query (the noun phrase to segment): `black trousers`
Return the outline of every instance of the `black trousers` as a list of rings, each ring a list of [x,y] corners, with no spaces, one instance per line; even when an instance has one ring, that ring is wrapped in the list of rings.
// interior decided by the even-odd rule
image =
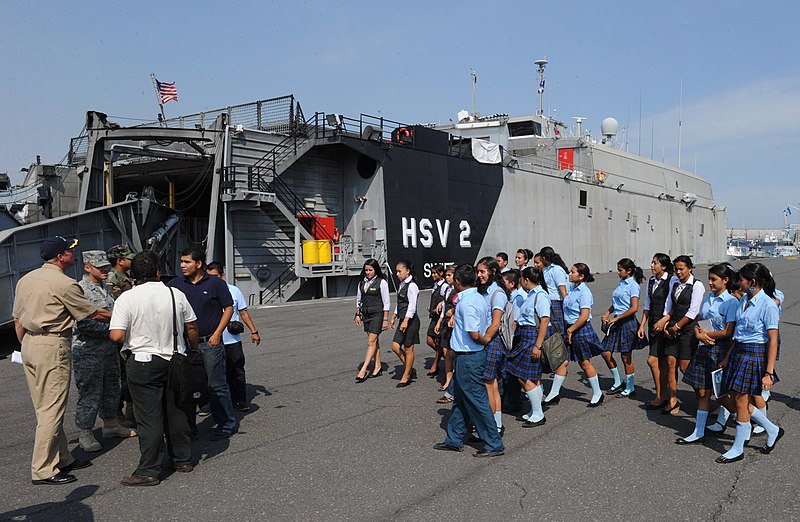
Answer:
[[[246,390],[245,365],[245,357],[241,341],[233,344],[225,344],[227,380],[231,395],[232,401],[234,405],[247,402]]]
[[[191,436],[185,412],[175,403],[175,394],[167,388],[169,362],[154,355],[151,362],[137,362],[131,354],[126,364],[129,386],[137,418],[137,430],[141,456],[135,474],[143,476],[156,477],[160,474],[166,449],[175,465],[191,463]]]

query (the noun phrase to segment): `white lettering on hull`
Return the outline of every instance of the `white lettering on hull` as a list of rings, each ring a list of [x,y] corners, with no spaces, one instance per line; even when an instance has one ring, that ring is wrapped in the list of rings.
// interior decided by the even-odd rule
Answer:
[[[442,248],[446,248],[449,242],[450,220],[441,220],[437,219],[433,220],[426,218],[421,219],[402,217],[402,235],[404,248],[417,248],[418,242],[425,248],[433,248],[435,241],[433,230],[435,224],[439,242]],[[471,248],[471,243],[470,239],[471,231],[471,227],[467,220],[461,220],[459,224],[459,246],[463,248]]]

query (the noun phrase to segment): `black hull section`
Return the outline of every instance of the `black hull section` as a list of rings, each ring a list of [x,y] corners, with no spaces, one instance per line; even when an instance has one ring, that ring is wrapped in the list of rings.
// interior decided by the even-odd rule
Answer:
[[[416,268],[417,280],[421,287],[431,286],[430,269],[434,264],[474,263],[481,249],[485,234],[493,215],[503,187],[502,165],[489,165],[458,157],[395,146],[385,156],[383,163],[388,260],[394,272],[394,264],[403,259],[410,260]]]

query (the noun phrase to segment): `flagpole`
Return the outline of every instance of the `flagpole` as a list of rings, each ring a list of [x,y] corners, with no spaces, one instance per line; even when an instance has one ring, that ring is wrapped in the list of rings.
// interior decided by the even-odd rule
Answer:
[[[166,126],[166,120],[164,112],[163,104],[161,102],[161,98],[160,93],[158,87],[158,83],[153,72],[150,75],[152,81],[160,111],[161,120],[160,122],[162,126]]]

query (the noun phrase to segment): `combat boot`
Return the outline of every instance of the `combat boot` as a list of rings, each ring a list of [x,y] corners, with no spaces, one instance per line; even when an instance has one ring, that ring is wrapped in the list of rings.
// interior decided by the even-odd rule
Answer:
[[[92,430],[88,429],[81,429],[78,441],[80,446],[84,451],[89,452],[97,452],[102,450],[101,445],[96,439],[93,434]]]
[[[137,432],[133,429],[121,426],[118,419],[114,418],[112,419],[104,420],[104,426],[102,430],[102,437],[107,438],[117,437],[124,438],[137,437]]]

